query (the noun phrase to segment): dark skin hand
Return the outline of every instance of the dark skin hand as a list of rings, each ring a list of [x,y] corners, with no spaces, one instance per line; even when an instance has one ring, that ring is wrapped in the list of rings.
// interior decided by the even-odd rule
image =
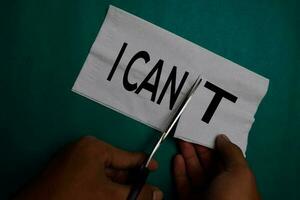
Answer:
[[[217,137],[215,145],[215,151],[199,145],[193,145],[189,143],[181,141],[179,143],[181,154],[176,155],[174,162],[174,175],[178,193],[179,200],[189,199],[194,200],[194,199],[203,200],[260,200],[260,196],[257,189],[255,178],[248,165],[239,147],[229,141],[229,140],[224,134]]]
[[[107,199],[126,199],[129,193],[130,189],[129,171],[140,166],[146,158],[145,153],[134,153],[121,150],[94,138],[89,136],[81,139],[68,147],[51,161],[49,165],[36,180],[21,190],[15,199],[18,200],[93,200]],[[159,200],[163,198],[162,192],[156,187],[149,185],[145,185],[142,190],[139,196],[138,200]],[[151,170],[157,169],[158,165],[156,161],[151,161],[149,168]]]
[[[20,190],[15,199],[18,200],[66,200],[70,199],[75,200],[126,199],[130,190],[130,171],[140,166],[146,158],[145,154],[141,153],[134,153],[120,150],[93,137],[85,137],[75,143],[70,145],[53,159],[47,168],[42,172],[38,178]],[[216,150],[211,150],[202,146],[196,145],[181,141],[179,143],[181,154],[176,155],[174,162],[174,175],[179,199],[220,200],[258,200],[260,199],[257,189],[254,176],[247,164],[240,149],[223,136],[219,136],[216,141]],[[138,200],[159,200],[163,198],[163,194],[157,187],[145,184],[139,196]],[[156,161],[151,161],[149,168],[151,170],[157,169],[158,165]]]

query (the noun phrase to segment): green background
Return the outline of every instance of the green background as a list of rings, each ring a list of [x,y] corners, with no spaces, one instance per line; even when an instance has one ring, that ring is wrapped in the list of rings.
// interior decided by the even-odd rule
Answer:
[[[0,135],[0,199],[6,199],[19,187],[38,173],[52,154],[65,144],[83,135],[93,135],[116,146],[129,150],[143,151],[151,145],[156,134],[153,129],[76,94],[71,92],[71,88],[81,68],[106,14],[109,3],[119,7],[204,47],[270,79],[269,90],[256,115],[256,120],[250,133],[247,158],[257,177],[258,184],[264,199],[285,199],[294,200],[299,199],[300,141],[300,108],[299,104],[300,94],[299,68],[300,64],[300,17],[299,12],[300,4],[295,1],[272,1],[256,0],[250,1],[228,0],[221,1],[187,0],[149,0],[113,1],[91,0],[25,0],[1,1],[0,15],[1,25],[0,37],[1,51],[0,86],[1,90]],[[149,182],[162,188],[167,199],[174,198],[174,187],[171,174],[171,160],[177,149],[173,139],[169,139],[162,147],[156,157],[160,164],[160,169],[149,177]]]

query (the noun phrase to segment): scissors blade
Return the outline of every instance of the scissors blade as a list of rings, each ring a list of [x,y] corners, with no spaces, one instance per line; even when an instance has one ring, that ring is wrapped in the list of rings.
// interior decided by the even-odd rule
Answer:
[[[163,134],[163,139],[165,139],[176,123],[179,119],[181,115],[185,109],[191,99],[191,98],[195,91],[198,87],[201,82],[202,78],[201,80],[199,76],[198,77],[194,83],[191,88],[188,92],[182,103],[180,105],[172,119],[168,127],[164,133]]]
[[[194,83],[184,99],[177,110],[166,130],[161,136],[156,144],[146,162],[145,166],[148,167],[149,164],[152,158],[162,142],[163,142],[168,135],[171,131],[171,130],[177,126],[177,123],[181,115],[185,109],[191,99],[192,96],[198,87],[201,82],[200,76],[198,76],[198,77]]]

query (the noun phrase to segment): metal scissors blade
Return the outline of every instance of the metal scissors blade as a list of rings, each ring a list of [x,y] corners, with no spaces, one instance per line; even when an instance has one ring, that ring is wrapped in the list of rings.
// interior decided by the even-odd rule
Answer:
[[[163,141],[165,140],[169,133],[175,130],[178,121],[182,113],[186,107],[195,91],[199,85],[202,79],[198,77],[196,81],[194,83],[184,99],[176,111],[176,112],[166,130],[161,136],[152,151],[150,155],[147,159],[145,163],[141,166],[137,172],[135,181],[134,181],[129,194],[127,198],[127,200],[136,200],[145,183],[149,173],[149,171],[148,167],[151,160],[154,155]]]
[[[198,76],[198,77],[194,83],[191,88],[188,92],[186,96],[178,108],[176,112],[168,126],[165,132],[164,131],[153,149],[146,162],[145,167],[149,167],[148,166],[151,160],[161,144],[166,138],[171,131],[177,123],[181,115],[185,109],[191,99],[192,96],[198,87],[201,82],[200,76]]]

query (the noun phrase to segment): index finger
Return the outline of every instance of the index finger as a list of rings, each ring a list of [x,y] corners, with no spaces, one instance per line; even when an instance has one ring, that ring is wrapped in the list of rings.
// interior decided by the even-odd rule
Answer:
[[[196,152],[196,151],[193,145],[187,142],[183,141],[179,141],[179,145],[185,162],[186,164],[187,172],[193,185],[196,186],[200,186],[204,181],[204,173],[202,164],[201,164]]]
[[[105,162],[106,166],[115,168],[119,169],[134,168],[141,166],[145,161],[147,157],[145,153],[139,152],[130,152],[119,149],[110,145],[108,145],[106,153],[107,154]],[[149,170],[154,170],[158,168],[158,164],[155,160],[151,160],[151,161],[148,167]]]
[[[196,150],[198,156],[202,165],[205,170],[209,170],[211,168],[213,161],[213,150],[208,148],[209,147],[205,147],[201,145],[197,145],[195,144],[194,146]]]

